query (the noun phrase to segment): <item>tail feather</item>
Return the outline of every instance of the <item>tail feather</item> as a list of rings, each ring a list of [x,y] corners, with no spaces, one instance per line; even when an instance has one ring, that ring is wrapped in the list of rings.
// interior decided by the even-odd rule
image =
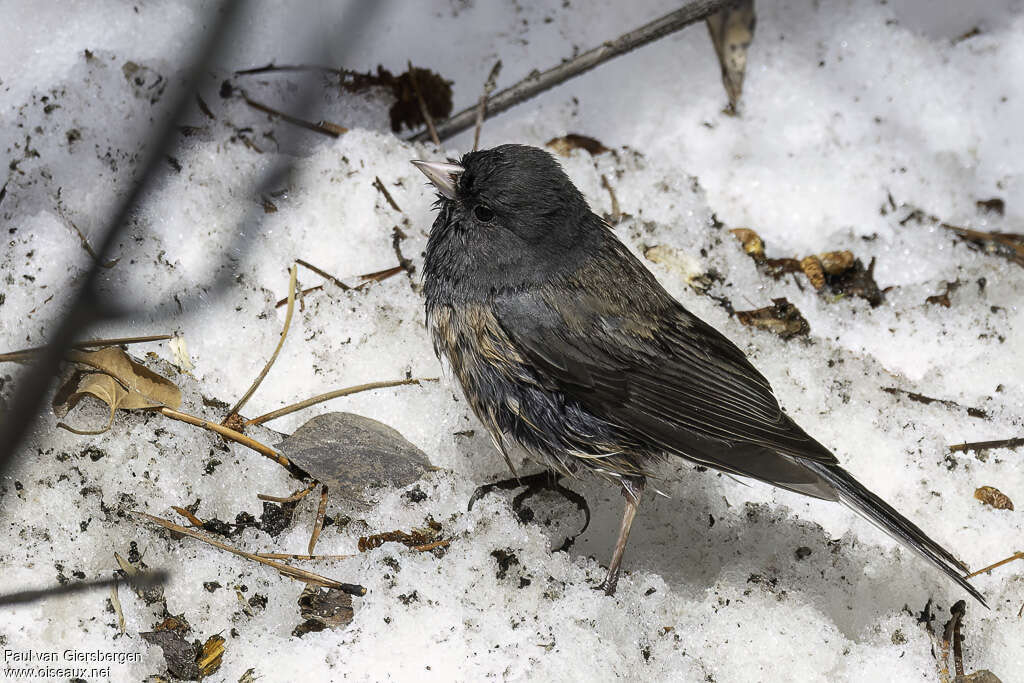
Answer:
[[[987,608],[985,600],[979,591],[965,579],[967,568],[953,554],[928,536],[917,526],[861,484],[850,474],[838,466],[805,460],[804,465],[819,475],[835,488],[841,501],[864,516],[906,546],[926,559]]]

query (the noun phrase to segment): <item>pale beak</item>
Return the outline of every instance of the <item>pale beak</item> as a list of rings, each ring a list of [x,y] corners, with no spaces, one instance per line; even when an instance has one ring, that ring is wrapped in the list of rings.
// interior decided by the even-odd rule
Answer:
[[[419,160],[411,160],[411,163],[421,171],[443,196],[449,199],[455,199],[457,176],[465,171],[464,167],[458,164],[441,162],[431,162]]]

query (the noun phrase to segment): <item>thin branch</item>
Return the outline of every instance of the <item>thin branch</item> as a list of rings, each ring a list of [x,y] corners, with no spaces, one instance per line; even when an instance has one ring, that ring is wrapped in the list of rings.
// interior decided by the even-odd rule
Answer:
[[[290,72],[313,71],[321,71],[343,76],[349,73],[345,70],[331,67],[316,65],[276,65],[272,62],[264,66],[235,71],[234,76],[252,75],[273,72]]]
[[[411,379],[396,380],[367,383],[322,394],[245,421],[245,426],[256,425],[284,416],[322,402],[349,395],[375,389],[414,384],[418,385],[422,382],[431,382],[438,381],[438,378],[409,378]]]
[[[241,444],[273,460],[284,467],[291,469],[292,465],[288,459],[273,449],[235,430],[213,422],[166,407],[162,407],[158,411],[167,417],[211,430],[228,439]]]
[[[987,572],[1016,560],[1024,560],[1024,552],[1017,552],[1012,555],[988,566],[971,573],[963,578],[969,579],[980,574]]]
[[[252,99],[242,89],[237,89],[239,95],[250,107],[279,118],[288,123],[335,138],[347,132],[348,128],[326,121],[312,122],[293,116]]]
[[[285,341],[290,325],[294,309],[294,305],[297,275],[297,264],[293,264],[291,269],[289,286],[288,305],[285,319],[278,343],[272,355],[248,390],[229,411],[228,416],[236,415],[258,388],[268,373],[275,361]]]
[[[319,503],[318,510],[314,526],[308,546],[308,554],[312,556],[317,542],[323,527],[326,515],[326,507],[328,499],[328,486],[324,484],[321,490],[321,498]]]
[[[304,561],[326,560],[333,561],[337,561],[351,559],[357,555],[312,555],[281,553],[258,553],[257,556],[267,559],[295,560]]]
[[[118,626],[120,635],[124,635],[126,631],[126,624],[118,593],[118,582],[115,577],[114,583],[111,587],[110,602],[118,621]]]
[[[1000,448],[1015,449],[1024,445],[1024,437],[1020,437],[1001,440],[965,443],[948,446],[950,452],[972,452],[996,448]]]
[[[287,497],[277,497],[264,494],[258,494],[257,498],[264,501],[279,503],[287,503],[299,501],[315,489],[319,482],[314,480],[306,487]]]
[[[606,189],[610,197],[611,211],[609,217],[612,223],[617,224],[621,221],[622,216],[617,197],[605,174],[601,174],[601,183],[603,188]]]
[[[402,213],[402,211],[384,185],[379,176],[375,176],[375,179],[373,185],[384,197],[391,207],[397,212]]]
[[[295,263],[304,267],[328,280],[337,286],[344,290],[353,289],[336,277],[314,265],[302,259],[296,259]]]
[[[274,568],[282,575],[301,581],[329,588],[335,588],[351,595],[363,596],[367,590],[362,586],[344,583],[295,567],[259,556],[229,545],[192,529],[178,525],[167,520],[133,509],[128,513],[151,522],[171,531],[190,537],[236,555]]]
[[[61,197],[61,187],[57,193],[57,208],[59,216],[72,227],[79,237],[81,245],[93,260],[97,264],[104,268],[109,269],[115,266],[120,259],[119,257],[105,262],[101,260],[99,256],[93,249],[88,240],[77,224],[66,215]]]
[[[439,147],[441,143],[432,117],[429,112],[424,98],[420,90],[413,65],[410,60],[408,63],[408,73],[416,95],[421,113],[426,123],[428,132],[431,140]]]
[[[174,335],[166,334],[164,335],[156,335],[95,340],[72,343],[69,348],[76,349],[134,344],[172,339]],[[0,354],[0,362],[10,361],[17,362],[29,360],[35,355],[48,348],[45,345],[12,352]]]
[[[486,104],[485,118],[490,118],[551,88],[600,65],[609,60],[675,32],[689,25],[703,20],[728,4],[732,0],[695,0],[685,6],[658,19],[540,73],[533,72],[520,82],[489,98]],[[473,126],[478,108],[476,104],[438,124],[436,132],[439,139],[447,139]],[[421,132],[410,137],[411,141],[422,142],[428,139],[428,133]]]
[[[903,395],[916,402],[928,405],[933,403],[937,403],[952,408],[966,410],[968,415],[972,417],[983,418],[988,418],[987,412],[982,409],[963,405],[951,400],[935,398],[918,393],[894,387],[881,387],[882,391],[894,395]]]
[[[492,68],[484,86],[483,92],[478,102],[474,135],[474,139],[473,150],[476,151],[479,146],[479,140],[483,122],[485,118],[487,106],[487,99],[496,87],[497,78],[500,73],[502,67],[502,63],[499,59]]]
[[[176,506],[171,506],[173,510],[186,519],[193,527],[200,528],[204,527],[204,522],[184,507]]]

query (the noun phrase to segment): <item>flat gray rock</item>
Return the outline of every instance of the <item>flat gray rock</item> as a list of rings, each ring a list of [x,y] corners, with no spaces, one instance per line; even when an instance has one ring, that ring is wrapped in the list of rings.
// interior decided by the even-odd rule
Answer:
[[[364,491],[368,486],[401,488],[415,482],[426,472],[435,470],[424,453],[390,426],[366,417],[349,413],[336,412],[320,415],[310,420],[275,446],[297,466],[329,487],[329,495],[362,501]]]

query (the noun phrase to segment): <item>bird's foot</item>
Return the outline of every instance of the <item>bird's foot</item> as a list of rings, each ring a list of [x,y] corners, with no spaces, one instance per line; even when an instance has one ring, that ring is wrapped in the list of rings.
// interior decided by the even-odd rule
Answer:
[[[546,490],[551,490],[572,503],[586,516],[582,529],[567,538],[555,551],[568,550],[574,543],[577,537],[587,530],[591,520],[591,513],[585,497],[563,486],[559,483],[563,474],[552,470],[545,470],[534,474],[521,477],[515,477],[480,486],[475,490],[468,503],[468,511],[482,497],[499,490],[512,490],[525,487],[524,491],[516,495],[512,502],[512,510],[525,522],[530,520],[523,514],[528,513],[532,515],[532,511],[523,507],[528,499]]]

